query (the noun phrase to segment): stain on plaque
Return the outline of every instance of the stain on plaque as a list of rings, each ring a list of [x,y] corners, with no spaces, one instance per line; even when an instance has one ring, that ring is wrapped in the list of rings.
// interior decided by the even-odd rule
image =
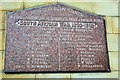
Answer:
[[[9,72],[97,72],[95,71],[101,72],[105,72],[110,71],[108,55],[107,47],[106,34],[105,25],[105,21],[102,17],[80,10],[74,9],[65,5],[57,3],[58,4],[53,4],[47,5],[40,7],[29,9],[13,12],[8,12],[7,15],[7,19],[6,26],[7,24],[6,39],[6,43],[5,60],[5,64],[4,68],[6,73]]]

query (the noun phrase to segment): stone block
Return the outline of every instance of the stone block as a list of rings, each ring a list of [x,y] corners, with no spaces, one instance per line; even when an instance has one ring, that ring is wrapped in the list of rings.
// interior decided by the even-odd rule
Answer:
[[[43,74],[39,73],[40,74],[36,74],[36,78],[66,78],[66,80],[71,80],[69,79],[70,77],[70,73],[54,73],[50,74],[50,73]]]
[[[5,21],[6,17],[5,19],[6,12],[4,11],[0,11],[0,29],[5,29]]]
[[[108,51],[119,51],[118,48],[118,35],[120,38],[120,34],[107,34],[107,41],[108,47]]]
[[[107,33],[120,33],[120,29],[119,28],[120,26],[118,24],[119,17],[108,17],[107,15],[106,20],[106,27]]]
[[[71,73],[71,78],[118,78],[118,71],[113,71],[109,73]],[[72,79],[71,79],[72,80]],[[73,79],[74,80],[74,79]]]
[[[103,1],[104,2],[100,1],[98,2],[93,2],[93,13],[100,15],[111,16],[118,16],[118,2],[116,1],[105,1],[107,2]]]
[[[30,0],[25,0],[24,2],[24,6],[25,10],[27,7],[28,9],[31,8],[39,6],[43,6],[48,4],[52,4],[55,3],[56,0],[51,0],[43,1],[45,0],[41,1],[43,0],[39,1],[41,0],[36,1]]]
[[[119,55],[118,57],[118,52],[109,52],[109,58],[111,71],[118,71],[119,70],[118,67],[118,61]]]
[[[18,1],[14,0],[9,0],[11,1],[5,0],[1,0],[0,5],[0,10],[5,10],[12,11],[19,10],[23,9],[23,4],[22,0],[16,0]]]

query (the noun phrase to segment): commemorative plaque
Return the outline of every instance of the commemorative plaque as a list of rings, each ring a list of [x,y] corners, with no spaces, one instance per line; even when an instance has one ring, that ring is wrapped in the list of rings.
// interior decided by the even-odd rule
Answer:
[[[104,72],[110,71],[108,55],[107,48],[106,34],[105,25],[105,21],[102,17],[86,12],[79,10],[74,9],[70,7],[60,4],[56,3],[58,4],[53,4],[47,5],[40,7],[13,12],[8,12],[7,15],[7,19],[6,26],[7,24],[6,37],[6,43],[5,60],[5,64],[4,68],[6,73],[9,72],[75,72],[79,71],[82,72],[97,71],[101,72],[106,71]]]

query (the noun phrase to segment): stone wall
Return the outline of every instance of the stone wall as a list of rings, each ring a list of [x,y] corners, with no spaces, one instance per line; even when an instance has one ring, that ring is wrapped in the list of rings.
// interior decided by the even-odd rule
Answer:
[[[8,2],[7,0],[1,0],[0,5],[0,78],[35,78],[67,78],[71,79],[69,78],[118,78],[118,72],[120,72],[120,70],[118,68],[118,52],[119,54],[118,45],[118,38],[120,35],[120,29],[118,29],[120,26],[118,26],[118,22],[120,18],[119,17],[120,15],[118,15],[118,0],[104,0],[100,2],[97,0],[92,1],[92,0],[88,2],[88,0],[85,2],[81,1],[83,0],[77,0],[75,3],[75,0],[50,0],[46,2],[33,2],[34,0],[17,0],[12,0]],[[111,72],[109,73],[75,73],[60,73],[44,74],[40,73],[22,74],[5,74],[4,71],[4,61],[5,49],[6,25],[6,12],[9,11],[23,10],[27,8],[33,8],[33,7],[45,5],[46,4],[54,3],[58,2],[59,2],[75,8],[87,11],[92,13],[95,14],[104,16],[105,20],[106,20],[107,40],[110,62]]]

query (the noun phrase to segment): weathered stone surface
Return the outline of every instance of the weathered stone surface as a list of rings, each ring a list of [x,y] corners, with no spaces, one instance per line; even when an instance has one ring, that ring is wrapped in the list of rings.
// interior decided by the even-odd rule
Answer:
[[[0,80],[2,78],[3,68],[4,64],[3,63],[3,51],[0,51]]]
[[[3,36],[2,39],[2,50],[5,51],[6,41],[6,30],[2,30],[3,34],[1,35]]]
[[[5,29],[5,18],[6,20],[5,15],[5,11],[0,11],[0,29]]]
[[[44,2],[40,1],[36,2],[28,0],[26,0],[24,3],[24,8],[28,8],[40,6],[47,4],[52,4],[57,2],[54,1],[49,1],[51,2],[42,1]]]
[[[119,70],[118,67],[118,59],[120,56],[118,56],[118,52],[109,52],[109,56],[111,57],[109,57],[111,69],[113,71],[118,71]]]
[[[4,31],[0,30],[0,50],[3,50],[3,42],[2,44],[3,38],[3,32]]]
[[[103,2],[105,1],[101,2],[103,1],[99,1],[97,2],[93,2],[93,13],[101,15],[110,16],[118,16],[118,1],[109,1]]]
[[[57,2],[57,0],[36,0],[38,1],[32,0],[24,0],[24,2],[39,2],[37,3],[42,2]]]
[[[90,14],[83,11],[79,11],[77,10],[61,4],[50,4],[52,5],[48,5],[41,7],[35,8],[27,10],[14,12],[10,13],[7,14],[7,40],[6,45],[5,66],[5,72],[51,72],[58,71],[56,72],[73,71],[110,71],[109,67],[106,42],[105,29],[104,19],[102,17]]]
[[[36,78],[39,78],[37,79],[42,78],[63,78],[63,80],[65,79],[66,80],[70,80],[70,74],[68,73],[58,73],[60,74],[56,73],[58,74],[53,73],[51,74],[36,74]]]
[[[2,62],[3,64],[2,55],[2,51],[0,51],[0,75],[2,72]]]
[[[119,17],[111,17],[107,16],[106,19],[106,23],[107,33],[114,33],[112,34],[116,33],[120,33],[120,26],[118,24]]]
[[[93,0],[95,1],[91,0],[93,2],[118,2],[120,0]]]
[[[15,1],[17,0],[10,1],[6,0],[2,0],[0,3],[0,10],[9,10],[10,11],[19,10],[23,9],[23,4],[22,0],[19,0],[19,2]]]
[[[71,73],[71,79],[72,80],[72,78],[118,78],[118,71],[113,71],[109,73]],[[74,80],[75,79],[73,79],[73,80]]]
[[[5,34],[5,30],[0,30],[0,51],[6,50],[5,49],[5,40],[6,42],[5,37],[6,37]]]
[[[35,80],[35,74],[7,74],[3,73],[2,76],[2,78],[14,78],[12,79],[19,78],[26,78],[24,79],[29,78],[33,78],[31,79]]]
[[[119,51],[118,48],[118,37],[120,37],[120,34],[107,34],[108,47],[108,51]]]

